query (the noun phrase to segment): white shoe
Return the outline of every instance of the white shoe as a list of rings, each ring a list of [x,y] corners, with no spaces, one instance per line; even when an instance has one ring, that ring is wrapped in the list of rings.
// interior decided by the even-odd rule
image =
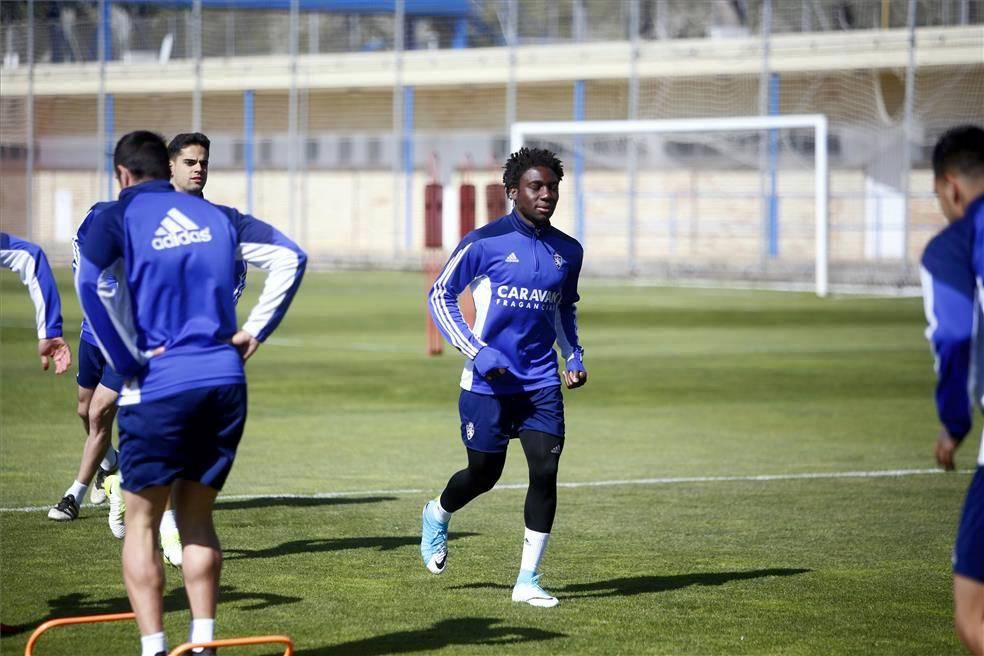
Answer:
[[[57,521],[71,521],[77,519],[80,509],[79,504],[71,493],[61,499],[56,505],[49,509],[48,518]]]
[[[179,533],[177,529],[166,530],[162,529],[160,532],[160,541],[162,554],[165,562],[175,567],[181,567],[183,560],[183,549]]]
[[[558,599],[546,592],[539,584],[540,574],[534,574],[531,582],[516,583],[513,589],[512,596],[512,601],[524,603],[537,607],[549,608],[557,606],[559,603]]]
[[[125,538],[125,504],[120,487],[120,479],[118,474],[114,474],[106,477],[104,485],[105,492],[109,500],[108,524],[112,533],[116,538],[121,539]]]
[[[109,472],[99,467],[95,476],[94,481],[90,489],[90,502],[95,505],[100,505],[106,502],[108,496],[106,493],[104,484],[107,477],[116,471]]]

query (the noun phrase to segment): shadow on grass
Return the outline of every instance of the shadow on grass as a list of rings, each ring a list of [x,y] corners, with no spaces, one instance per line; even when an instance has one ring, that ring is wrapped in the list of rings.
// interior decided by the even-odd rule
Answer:
[[[272,558],[297,554],[340,551],[356,549],[375,549],[381,551],[389,551],[408,546],[420,544],[420,536],[379,536],[375,537],[355,537],[293,540],[277,546],[265,549],[223,549],[225,561],[242,559],[261,558]],[[449,540],[475,536],[480,534],[467,532],[457,532],[449,537]]]
[[[127,612],[131,610],[130,604],[126,596],[103,599],[93,599],[86,593],[71,593],[48,600],[49,612],[47,616],[32,622],[16,625],[3,625],[3,637],[31,631],[44,622],[52,619],[85,615],[94,615]],[[231,586],[221,586],[219,598],[221,604],[235,604],[240,610],[262,610],[270,607],[295,603],[303,600],[298,597],[259,592],[242,592]],[[164,612],[187,610],[188,604],[184,588],[171,589],[164,597]]]
[[[295,656],[329,656],[336,655],[377,656],[436,650],[446,647],[476,645],[488,646],[509,645],[550,640],[567,636],[564,634],[530,627],[512,626],[501,626],[502,619],[469,617],[442,620],[427,628],[410,631],[402,631],[345,643],[295,651]]]
[[[216,510],[225,510],[254,509],[276,507],[297,507],[302,508],[323,506],[365,504],[396,500],[398,497],[388,496],[348,497],[286,497],[271,496],[249,499],[235,499],[223,501],[221,497],[216,500]]]
[[[773,577],[792,576],[810,572],[813,570],[800,568],[775,568],[769,569],[729,572],[715,572],[686,574],[663,576],[645,576],[627,577],[584,583],[576,583],[561,587],[546,586],[548,591],[560,598],[586,598],[627,596],[676,590],[692,586],[719,586],[735,581]],[[474,583],[452,587],[451,589],[504,589],[511,590],[513,586],[495,583]]]
[[[129,599],[124,596],[101,600],[90,600],[87,594],[79,593],[72,593],[49,600],[50,618],[67,616],[125,612],[130,610]],[[240,610],[262,610],[270,607],[300,602],[302,598],[262,592],[240,591],[233,586],[224,585],[220,587],[219,598],[220,604],[235,604]],[[163,599],[165,612],[185,610],[188,604],[184,588],[173,588],[165,594]]]

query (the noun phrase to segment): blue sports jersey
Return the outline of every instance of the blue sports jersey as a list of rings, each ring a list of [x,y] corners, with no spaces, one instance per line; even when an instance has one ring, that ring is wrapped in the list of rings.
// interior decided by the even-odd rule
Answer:
[[[973,402],[984,403],[984,381],[979,379],[984,373],[984,339],[981,309],[984,298],[984,197],[980,197],[968,206],[965,217],[948,225],[929,242],[922,257],[921,267],[924,307],[929,325],[926,331],[934,356],[934,366],[938,379],[935,396],[939,420],[954,439],[962,440],[971,429]],[[984,466],[984,444],[977,461]]]
[[[108,207],[114,206],[117,201],[98,202],[91,207],[89,211],[80,224],[73,239],[73,259],[72,264],[73,274],[77,272],[80,252],[91,224],[91,219]],[[247,267],[245,262],[237,259],[236,266],[237,285],[233,293],[234,299],[237,303],[244,290],[246,285]],[[81,339],[96,347],[97,341],[91,331],[84,316],[81,323]],[[108,273],[104,281],[107,286],[116,286],[116,280]],[[216,205],[224,211],[231,209]]]
[[[467,235],[458,246],[437,278],[429,294],[429,309],[435,323],[446,339],[468,358],[460,381],[463,389],[482,394],[505,394],[530,391],[560,384],[554,342],[559,345],[569,371],[583,371],[583,352],[577,336],[575,304],[579,299],[577,288],[584,250],[577,241],[551,226],[531,228],[515,211]],[[470,328],[462,318],[456,299],[466,288],[470,289],[476,305],[475,325]],[[506,368],[507,374],[490,381],[484,376],[495,368]]]
[[[0,264],[17,273],[23,283],[27,287],[32,301],[35,307],[35,317],[38,339],[45,339],[62,336],[61,304],[56,282],[44,252],[38,245],[4,232],[0,232]]]
[[[241,357],[229,341],[237,329],[233,290],[237,287],[236,260],[243,260],[268,271],[264,289],[242,328],[261,342],[279,325],[303,277],[307,257],[298,246],[267,224],[251,216],[224,211],[199,198],[174,191],[166,180],[153,180],[122,190],[119,201],[95,215],[80,253],[76,285],[83,311],[104,355],[114,369],[127,379],[119,401],[120,406],[155,400],[192,389],[245,382]],[[115,288],[102,284],[109,273],[119,282]],[[150,355],[158,347],[166,348],[161,355]]]
[[[73,238],[73,257],[72,264],[73,276],[77,273],[81,248],[85,241],[86,236],[92,223],[91,219],[107,207],[114,205],[117,201],[108,201],[106,202],[99,202],[92,206],[78,227]],[[93,346],[97,346],[97,342],[95,337],[92,333],[86,320],[83,315],[80,338]],[[112,276],[107,275],[105,282],[106,285],[115,286],[116,282]]]

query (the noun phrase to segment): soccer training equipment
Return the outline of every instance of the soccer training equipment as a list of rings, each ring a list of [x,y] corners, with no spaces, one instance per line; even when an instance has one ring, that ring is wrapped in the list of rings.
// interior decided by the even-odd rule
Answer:
[[[175,567],[181,567],[183,560],[183,550],[180,535],[177,529],[161,529],[160,534],[161,551],[165,562]]]
[[[48,511],[48,518],[57,521],[70,521],[76,519],[79,514],[79,506],[73,494],[70,494],[65,496],[53,507]]]
[[[828,119],[822,114],[786,114],[780,115],[640,120],[514,122],[511,128],[511,152],[525,145],[545,145],[573,167],[571,202],[560,212],[573,220],[573,236],[591,250],[592,266],[638,275],[689,279],[759,281],[799,288],[811,279],[818,297],[828,295],[829,229],[829,195]],[[846,249],[863,249],[869,241],[865,230],[855,230],[837,240],[841,258],[851,257]],[[836,152],[842,167],[866,168],[852,163],[847,151],[863,153],[863,148],[845,146]],[[838,203],[848,206],[841,223],[866,210],[854,207],[854,198]],[[905,257],[885,250],[878,257]],[[554,222],[564,226],[566,216],[554,216]],[[873,197],[870,206],[874,213],[879,198]],[[906,216],[900,206],[893,215]],[[903,235],[892,224],[892,235]],[[856,179],[861,187],[865,173]]]
[[[123,539],[125,535],[125,504],[120,487],[120,479],[118,474],[113,474],[105,478],[104,488],[109,501],[108,523],[113,536],[119,539]]]
[[[447,562],[447,548],[448,524],[440,522],[432,517],[431,506],[435,503],[432,499],[424,507],[422,513],[422,523],[421,554],[423,562],[429,571],[434,574],[440,574],[445,570]]]
[[[528,582],[517,582],[513,588],[512,597],[513,602],[522,602],[537,607],[549,608],[557,606],[559,602],[558,599],[549,594],[539,584],[540,574],[533,574],[531,578]]]

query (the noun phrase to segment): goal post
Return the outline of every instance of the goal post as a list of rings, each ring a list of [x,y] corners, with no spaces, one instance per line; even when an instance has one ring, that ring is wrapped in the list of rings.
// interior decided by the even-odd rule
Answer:
[[[512,125],[510,137],[512,152],[533,141],[550,143],[558,138],[574,139],[569,149],[575,158],[582,159],[585,138],[607,137],[628,139],[687,134],[700,135],[727,133],[748,134],[807,129],[812,131],[813,196],[814,286],[817,296],[826,297],[829,291],[829,195],[828,120],[822,113],[789,115],[651,120],[555,121],[517,122]],[[636,230],[634,225],[629,228],[629,240],[635,239]],[[759,173],[765,167],[761,158],[758,162]],[[584,217],[575,217],[574,222],[577,226]],[[627,215],[632,215],[634,220],[634,211],[626,210]],[[575,201],[574,206],[582,207],[583,203]],[[626,159],[635,162],[635,156]],[[635,198],[629,202],[634,206]]]

